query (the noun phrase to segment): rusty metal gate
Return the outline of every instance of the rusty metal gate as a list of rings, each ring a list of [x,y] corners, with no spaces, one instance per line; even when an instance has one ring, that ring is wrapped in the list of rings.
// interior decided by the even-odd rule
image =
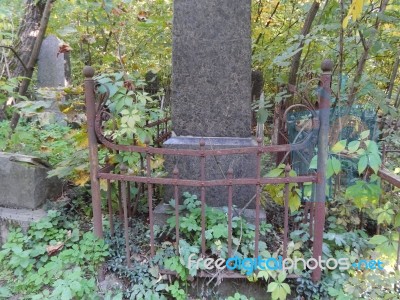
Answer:
[[[155,254],[155,248],[153,201],[154,185],[168,185],[173,187],[175,201],[176,235],[176,244],[178,248],[180,235],[178,206],[180,199],[180,192],[183,192],[185,187],[199,187],[201,192],[201,251],[204,256],[206,249],[206,219],[205,212],[207,188],[218,186],[227,188],[228,194],[226,201],[228,209],[228,252],[230,256],[232,249],[232,209],[233,187],[239,185],[256,186],[255,203],[256,214],[255,219],[255,257],[258,257],[260,234],[260,214],[261,207],[260,200],[263,185],[284,184],[284,214],[283,257],[286,257],[289,231],[289,184],[310,182],[316,185],[315,200],[305,206],[306,218],[310,225],[310,232],[313,236],[313,257],[317,259],[322,255],[322,248],[325,217],[325,179],[328,141],[332,62],[327,60],[322,63],[322,73],[320,78],[319,109],[318,113],[313,112],[313,128],[319,128],[318,149],[318,171],[310,175],[289,177],[290,165],[286,165],[284,177],[261,177],[262,155],[268,153],[286,153],[303,149],[307,144],[307,139],[298,144],[272,145],[263,146],[261,139],[257,139],[257,146],[242,148],[218,149],[205,149],[205,142],[201,139],[198,149],[170,149],[153,147],[147,142],[145,147],[133,145],[123,145],[117,144],[104,134],[102,124],[104,117],[108,113],[104,104],[108,96],[96,97],[94,74],[93,67],[84,67],[85,83],[85,96],[87,115],[89,146],[90,172],[93,212],[94,233],[99,237],[103,237],[102,211],[100,191],[100,179],[106,180],[108,189],[107,197],[111,231],[114,231],[113,220],[113,211],[111,203],[111,184],[118,184],[120,192],[120,212],[124,225],[126,248],[127,265],[131,265],[130,256],[130,247],[128,239],[129,226],[128,221],[130,200],[127,191],[130,183],[135,182],[147,189],[147,202],[149,214],[151,256]],[[206,158],[212,156],[225,156],[243,154],[256,155],[256,175],[252,178],[233,178],[233,169],[229,168],[226,179],[206,180],[205,173]],[[179,177],[180,170],[175,166],[172,177],[152,177],[151,160],[153,155],[174,156],[192,156],[200,159],[200,178],[192,180]],[[139,153],[143,158],[143,166],[146,173],[142,176],[126,174],[126,169],[122,166],[116,171],[115,165],[109,164],[100,167],[98,155],[98,149],[99,143],[114,152],[121,152],[125,151]],[[157,144],[170,136],[167,126],[168,118],[146,126],[157,126],[158,135],[155,139]],[[316,268],[313,272],[312,277],[315,282],[321,278],[321,268]],[[233,275],[227,272],[226,277],[241,277],[237,274]]]

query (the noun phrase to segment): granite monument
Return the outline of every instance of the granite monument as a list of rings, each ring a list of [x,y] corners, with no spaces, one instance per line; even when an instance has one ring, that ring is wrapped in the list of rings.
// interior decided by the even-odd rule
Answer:
[[[174,0],[172,73],[172,96],[171,100],[172,118],[172,129],[176,135],[164,143],[164,147],[175,149],[199,149],[200,139],[204,140],[206,149],[237,148],[257,145],[252,137],[251,126],[252,115],[251,106],[251,0]],[[225,156],[206,157],[206,180],[225,178],[228,168],[233,167],[235,178],[254,178],[256,170],[255,165],[256,159],[255,155],[231,155]],[[192,179],[200,179],[200,167],[199,158],[178,156],[166,159],[166,168],[172,174],[173,167],[177,165],[181,178]],[[255,186],[235,186],[233,203],[239,207],[253,208],[255,204],[253,197],[255,193]],[[227,206],[227,187],[206,188],[206,202],[212,206]],[[187,187],[186,191],[199,194],[199,189]],[[171,198],[172,192],[167,190],[167,198]]]

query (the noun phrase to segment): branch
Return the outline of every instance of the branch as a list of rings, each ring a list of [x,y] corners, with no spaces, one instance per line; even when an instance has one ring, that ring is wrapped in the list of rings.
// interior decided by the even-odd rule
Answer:
[[[399,50],[396,56],[392,72],[389,84],[388,91],[388,97],[389,101],[391,99],[394,86],[395,79],[396,79],[399,67],[400,61],[400,50]]]
[[[0,48],[5,48],[11,50],[16,57],[19,61],[23,67],[26,73],[27,71],[28,73],[28,69],[14,48],[10,47],[11,46],[0,45]]]
[[[19,94],[23,96],[25,95],[29,85],[30,79],[32,77],[33,71],[38,57],[45,32],[47,28],[51,10],[52,0],[47,0],[45,6],[42,17],[38,34],[36,38],[34,46],[32,50],[31,55],[27,64],[26,68],[28,69],[26,72],[25,77],[30,78],[28,79],[24,79],[21,83],[19,90]]]
[[[26,66],[25,77],[20,84],[18,92],[20,96],[25,96],[29,86],[37,59],[38,58],[44,35],[46,31],[48,23],[50,17],[51,7],[53,0],[47,0],[45,5],[40,23],[40,27],[28,62]],[[10,136],[15,130],[18,124],[20,118],[20,114],[16,111],[13,115],[10,124],[11,131],[10,132]]]
[[[265,26],[265,28],[268,28],[271,23],[272,19],[276,12],[280,4],[280,1],[278,1],[271,14]],[[264,35],[264,33],[260,33],[257,38],[255,42],[256,46],[258,44],[260,40]],[[259,18],[259,16],[258,15],[256,21],[257,22]],[[252,54],[254,54],[255,50],[254,48]],[[261,2],[260,3],[261,5]]]
[[[300,42],[298,49],[300,48],[301,50],[295,54],[293,58],[289,75],[288,85],[291,86],[296,86],[297,73],[299,69],[301,56],[302,54],[302,49],[304,45],[304,39],[306,35],[310,32],[313,21],[319,9],[320,3],[316,1],[314,1],[308,13],[302,29],[301,34],[303,37]]]

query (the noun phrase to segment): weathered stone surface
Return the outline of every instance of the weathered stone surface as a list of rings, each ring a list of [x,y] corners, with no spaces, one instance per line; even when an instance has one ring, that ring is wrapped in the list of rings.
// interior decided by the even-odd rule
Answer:
[[[172,87],[172,113],[173,129],[178,136],[243,137],[251,137],[251,24],[250,20],[251,6],[251,0],[174,0],[173,40],[173,53],[172,62],[173,66]]]
[[[227,171],[231,165],[234,172],[234,178],[255,178],[256,174],[256,155],[231,155],[227,156],[215,156],[206,158],[206,166],[205,170],[206,176],[206,180],[222,179],[226,177]],[[171,174],[176,163],[179,170],[179,174],[180,178],[200,180],[200,157],[176,156],[167,156],[165,163],[166,170]],[[231,148],[252,147],[258,144],[251,138],[204,138],[205,144],[205,149],[218,149]],[[227,206],[228,202],[228,192],[226,187],[210,187],[206,189],[206,201],[208,205],[217,207],[220,206]],[[199,145],[201,138],[193,137],[173,137],[164,143],[164,148],[181,149],[199,149]],[[233,203],[239,207],[243,207],[252,199],[255,194],[255,186],[233,186]],[[187,191],[193,194],[200,196],[200,189],[193,187],[181,187],[181,193]],[[173,197],[172,186],[166,186],[166,202]],[[255,208],[255,199],[246,207],[251,208]]]
[[[43,105],[43,110],[35,114],[32,118],[32,120],[37,120],[42,126],[45,125],[52,124],[56,123],[67,127],[67,115],[61,112],[59,107],[63,100],[63,98],[60,99],[60,94],[62,93],[62,89],[58,88],[39,88],[36,93],[36,102],[34,103],[39,103]]]
[[[0,207],[0,246],[6,242],[7,238],[10,228],[14,226],[21,227],[25,233],[31,223],[38,221],[47,215],[45,211],[41,209],[35,210],[34,211],[27,209],[16,209],[4,208]]]
[[[58,54],[60,41],[55,35],[50,35],[44,39],[42,43],[38,59],[38,87],[64,87],[67,85],[65,60],[63,52]]]
[[[62,184],[57,178],[47,178],[48,167],[40,163],[39,159],[29,156],[0,152],[0,206],[11,208],[18,208],[35,209],[49,199],[53,199],[61,195],[62,189]]]

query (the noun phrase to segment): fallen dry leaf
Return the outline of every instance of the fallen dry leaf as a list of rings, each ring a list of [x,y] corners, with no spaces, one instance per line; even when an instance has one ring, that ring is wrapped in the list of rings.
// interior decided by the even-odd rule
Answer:
[[[46,247],[47,253],[50,256],[56,253],[62,249],[64,245],[64,243],[62,242],[58,242],[54,245],[49,245]]]

